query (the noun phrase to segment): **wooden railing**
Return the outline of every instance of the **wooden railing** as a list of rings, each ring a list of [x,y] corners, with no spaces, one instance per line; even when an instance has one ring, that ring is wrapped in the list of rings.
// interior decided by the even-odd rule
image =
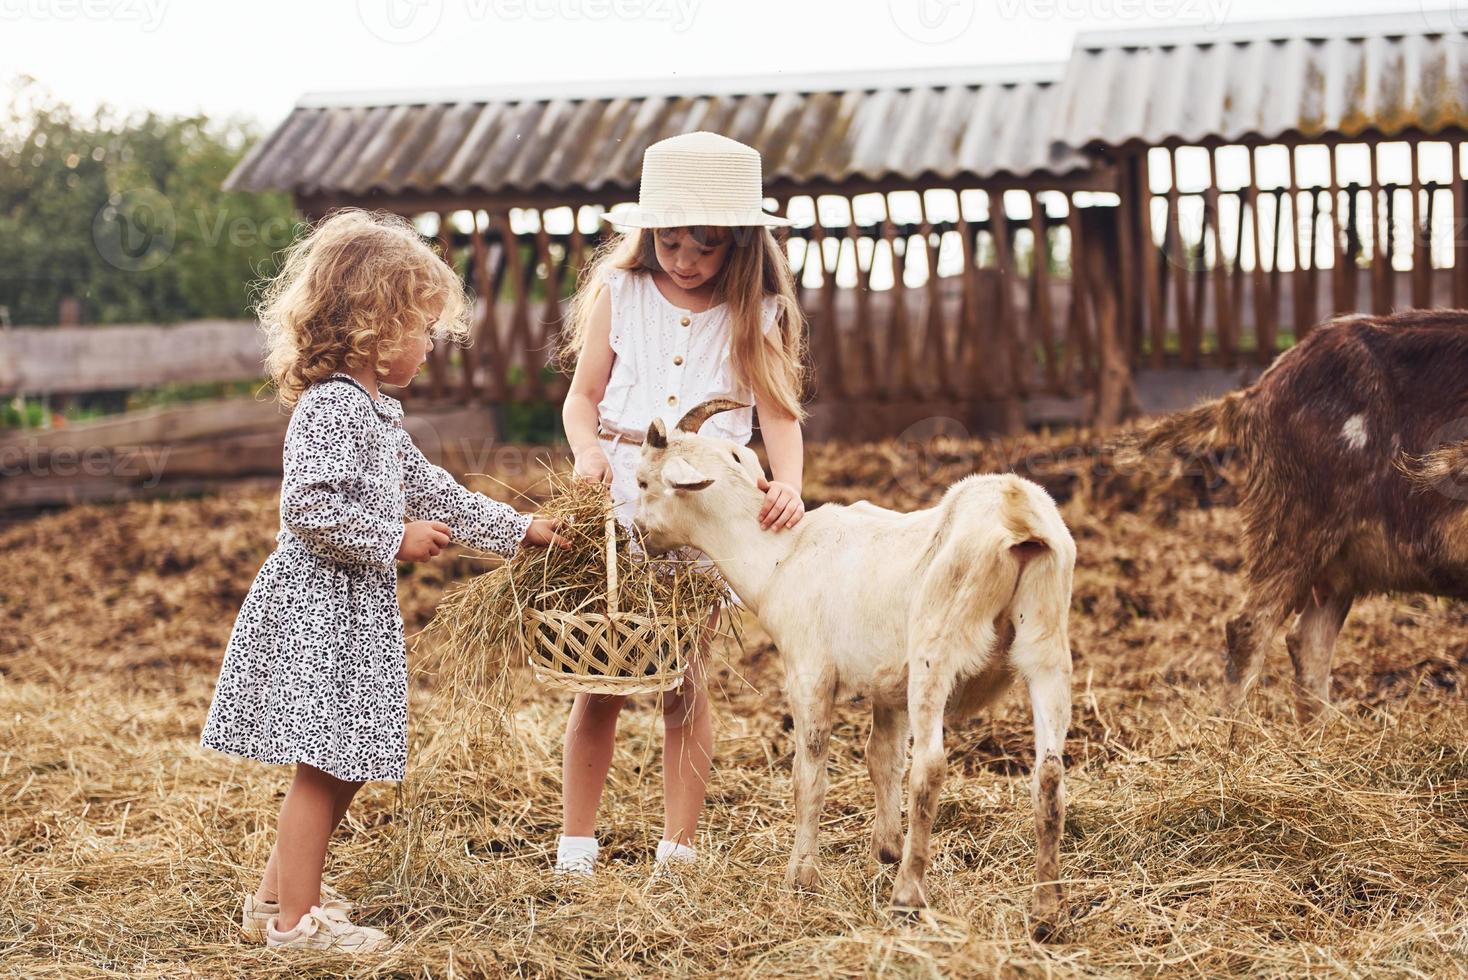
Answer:
[[[1130,340],[1135,363],[1155,367],[1171,364],[1189,368],[1267,363],[1284,347],[1306,335],[1313,325],[1332,315],[1359,311],[1383,313],[1406,307],[1468,306],[1468,263],[1459,254],[1468,207],[1462,165],[1462,141],[1445,142],[1451,165],[1434,179],[1424,179],[1424,143],[1404,143],[1410,178],[1395,182],[1381,179],[1383,144],[1333,141],[1277,147],[1168,147],[1140,153],[1132,161],[1143,203],[1131,233],[1150,258],[1125,287],[1137,296]],[[1284,178],[1261,187],[1261,155],[1267,151],[1287,155]],[[1231,152],[1242,164],[1240,186],[1220,187],[1220,157]],[[1186,152],[1207,164],[1202,182],[1179,177],[1179,156]],[[1329,175],[1323,182],[1301,182],[1302,157],[1309,152]],[[1342,176],[1351,155],[1364,158],[1366,172]]]
[[[784,233],[808,323],[816,399],[988,401],[1025,398],[1036,394],[1077,395],[1094,386],[1098,363],[1094,283],[1108,289],[1115,243],[1114,208],[1077,206],[1066,194],[1030,192],[1031,215],[1024,218],[936,221],[896,223],[889,216],[875,223],[795,227]],[[576,227],[564,234],[513,231],[510,213],[477,212],[473,230],[457,231],[447,215],[440,216],[439,248],[479,295],[470,349],[454,351],[436,349],[430,359],[428,394],[439,399],[558,401],[564,394],[568,379],[547,368],[561,331],[563,305],[602,234],[588,235]],[[955,272],[939,275],[939,251],[960,256]],[[1047,213],[1047,202],[1064,204],[1064,214]],[[891,284],[873,289],[874,276]]]

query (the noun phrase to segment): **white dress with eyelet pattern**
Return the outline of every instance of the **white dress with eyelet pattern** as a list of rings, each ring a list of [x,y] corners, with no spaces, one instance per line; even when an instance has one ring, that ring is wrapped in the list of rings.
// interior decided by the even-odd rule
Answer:
[[[615,355],[607,387],[598,407],[600,420],[617,429],[642,433],[659,417],[670,431],[686,411],[707,400],[721,396],[752,405],[754,393],[735,376],[730,354],[730,319],[726,303],[698,313],[676,306],[659,291],[650,274],[614,269],[606,277],[612,305],[610,344]],[[623,441],[602,439],[601,444],[613,471],[612,496],[618,519],[629,525],[635,513],[638,493],[635,474],[641,446]],[[715,414],[702,425],[700,433],[746,445],[752,436],[752,408]],[[778,305],[768,296],[763,303],[762,330],[767,334],[775,323]],[[689,549],[702,568],[712,567],[706,557]]]
[[[381,392],[375,400],[357,380],[339,372],[302,392],[289,421],[285,438],[278,543],[255,578],[234,624],[201,740],[205,747],[274,764],[306,763],[344,781],[402,780],[406,763],[407,679],[403,621],[397,599],[397,555],[407,520],[438,520],[450,526],[453,540],[507,556],[521,543],[532,517],[461,485],[448,472],[426,460],[402,425],[402,404]]]

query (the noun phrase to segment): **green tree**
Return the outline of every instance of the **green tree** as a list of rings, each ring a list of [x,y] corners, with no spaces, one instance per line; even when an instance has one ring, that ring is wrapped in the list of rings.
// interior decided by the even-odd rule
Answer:
[[[85,118],[30,78],[21,75],[8,85],[8,114],[0,118],[0,300],[15,324],[55,324],[63,297],[79,299],[85,323],[168,322],[194,318],[248,316],[252,281],[273,271],[275,256],[297,232],[291,203],[287,195],[224,193],[220,184],[258,134],[252,122],[235,119],[216,121],[204,116],[121,115],[106,107]]]

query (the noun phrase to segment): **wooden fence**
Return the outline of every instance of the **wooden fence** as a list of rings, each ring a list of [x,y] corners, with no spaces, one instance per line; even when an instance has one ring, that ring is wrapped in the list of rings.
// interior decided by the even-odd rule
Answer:
[[[1450,166],[1435,179],[1424,179],[1422,140],[1405,142],[1410,179],[1390,182],[1381,177],[1384,144],[1325,141],[1266,146],[1177,145],[1134,153],[1123,164],[1124,194],[1143,203],[1129,212],[1128,238],[1153,261],[1143,262],[1138,275],[1122,285],[1131,356],[1136,365],[1196,367],[1267,364],[1282,348],[1306,336],[1313,325],[1339,312],[1386,312],[1407,307],[1468,307],[1468,265],[1459,252],[1468,205],[1462,166],[1462,140],[1447,141]],[[1261,154],[1285,153],[1285,179],[1261,187]],[[1230,152],[1243,163],[1241,186],[1220,187],[1220,156]],[[1327,180],[1307,183],[1300,179],[1303,155],[1326,155]],[[1179,179],[1179,157],[1189,153],[1206,163],[1202,182]],[[1343,162],[1365,160],[1366,173],[1345,180]]]
[[[1114,207],[1079,207],[1071,194],[1029,191],[1031,213],[1027,218],[930,220],[898,224],[889,216],[877,223],[798,227],[783,233],[808,323],[815,403],[830,410],[854,403],[906,403],[924,411],[965,411],[975,405],[1017,404],[1034,395],[1076,396],[1095,390],[1103,355],[1097,303],[1108,303],[1117,237]],[[434,400],[555,402],[564,396],[568,379],[546,368],[559,336],[564,298],[572,291],[591,252],[604,240],[575,228],[561,235],[547,232],[539,221],[534,232],[514,234],[510,212],[476,212],[473,230],[457,231],[449,215],[440,215],[439,247],[480,296],[468,350],[435,349],[429,360],[426,395]],[[952,273],[940,273],[939,252],[945,248],[959,255]],[[1055,214],[1047,204],[1062,204],[1063,213]],[[874,289],[874,277],[891,285]]]

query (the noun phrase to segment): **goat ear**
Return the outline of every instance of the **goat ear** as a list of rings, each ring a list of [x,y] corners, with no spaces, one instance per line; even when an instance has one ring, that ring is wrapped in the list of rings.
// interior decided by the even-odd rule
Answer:
[[[676,457],[667,462],[662,471],[663,479],[666,485],[675,490],[694,491],[705,489],[712,484],[713,480],[707,477],[693,465],[684,459]]]
[[[647,430],[645,437],[645,445],[658,449],[666,448],[668,444],[666,428],[661,418],[655,418]]]

